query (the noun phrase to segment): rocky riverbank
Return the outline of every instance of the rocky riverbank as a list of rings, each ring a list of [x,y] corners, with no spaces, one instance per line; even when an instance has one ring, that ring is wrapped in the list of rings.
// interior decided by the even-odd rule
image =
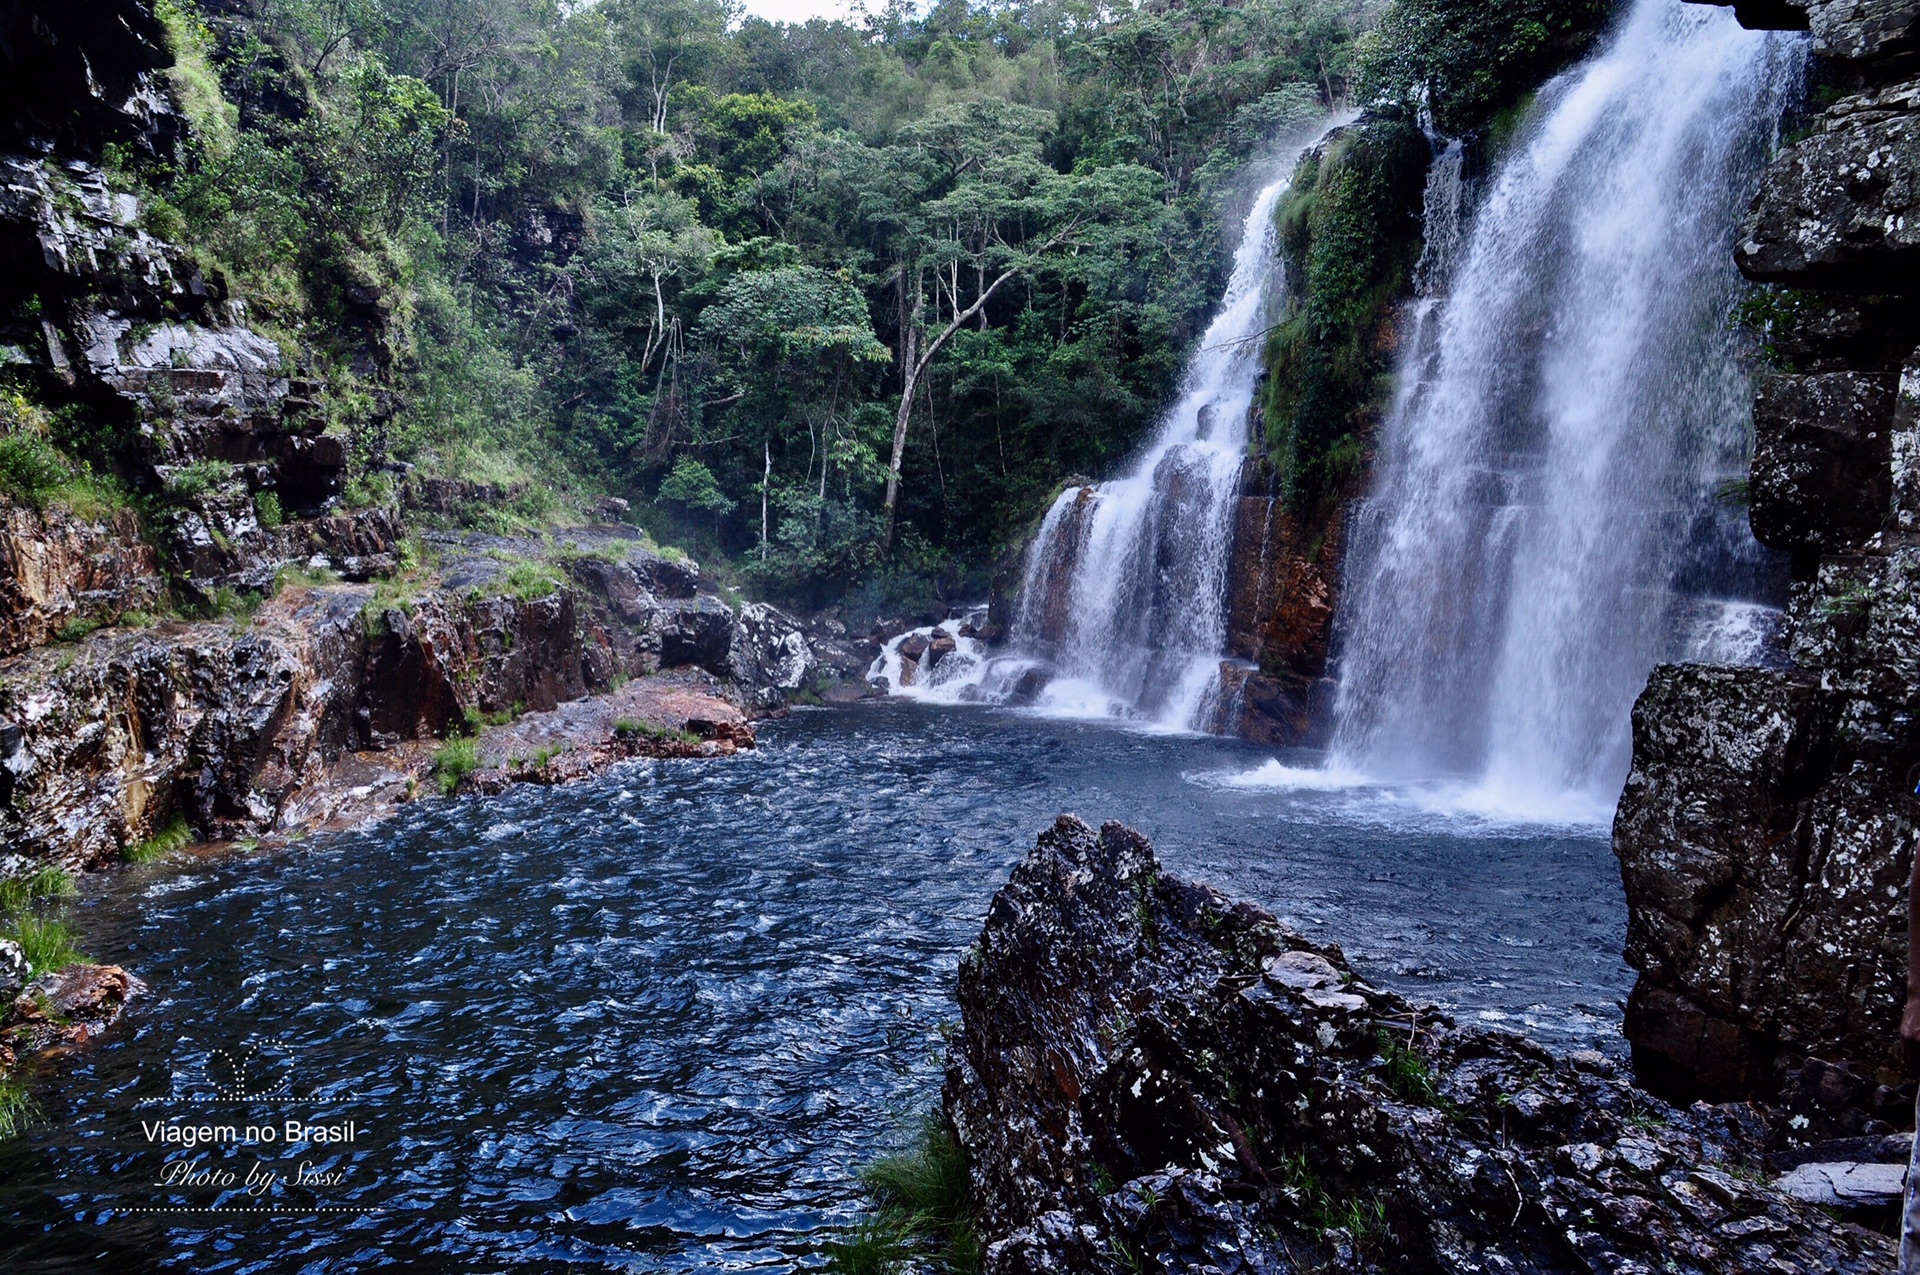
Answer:
[[[1913,143],[1920,105],[1920,5],[1908,0],[1792,0],[1733,6],[1746,26],[1810,30],[1821,104],[1776,158],[1741,229],[1735,257],[1748,278],[1771,285],[1755,301],[1766,349],[1757,391],[1749,505],[1754,534],[1792,559],[1785,669],[1676,666],[1656,671],[1634,714],[1634,760],[1614,829],[1630,913],[1627,958],[1641,973],[1625,1018],[1640,1077],[1672,1097],[1779,1098],[1797,1107],[1812,1131],[1875,1133],[1910,1121],[1912,1096],[1895,1050],[1906,977],[1906,889],[1917,834],[1913,791],[1920,769],[1920,610],[1913,604],[1920,512],[1913,472],[1920,427],[1920,152]]]
[[[1469,1028],[1361,980],[1336,948],[1315,945],[1260,909],[1164,874],[1144,838],[1115,823],[1098,831],[1063,815],[994,899],[982,934],[960,967],[961,1026],[951,1043],[944,1093],[946,1118],[966,1158],[971,1215],[988,1272],[1470,1272],[1884,1273],[1893,1267],[1892,1242],[1770,1187],[1750,1110],[1672,1107],[1626,1082],[1598,1053],[1561,1058],[1519,1037]]]

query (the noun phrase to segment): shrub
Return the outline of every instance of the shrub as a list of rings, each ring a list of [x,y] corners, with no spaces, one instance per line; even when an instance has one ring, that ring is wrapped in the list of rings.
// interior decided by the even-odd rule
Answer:
[[[434,754],[434,774],[443,794],[450,796],[456,791],[462,778],[480,768],[480,761],[477,743],[471,737],[448,740]]]
[[[529,601],[547,596],[559,590],[564,582],[558,571],[547,563],[521,560],[511,564],[500,579],[504,590],[521,601]]]
[[[65,643],[72,643],[80,641],[102,627],[104,622],[98,619],[77,617],[64,624],[53,636],[56,642]]]
[[[231,478],[235,467],[231,463],[218,460],[203,459],[175,469],[165,480],[166,493],[181,502],[193,501],[217,489]]]
[[[273,528],[281,526],[284,521],[283,509],[277,493],[270,491],[263,491],[255,494],[254,503],[257,519],[262,527]]]
[[[0,433],[0,492],[20,504],[37,511],[44,509],[48,501],[70,479],[71,471],[56,449],[43,438],[31,433]]]

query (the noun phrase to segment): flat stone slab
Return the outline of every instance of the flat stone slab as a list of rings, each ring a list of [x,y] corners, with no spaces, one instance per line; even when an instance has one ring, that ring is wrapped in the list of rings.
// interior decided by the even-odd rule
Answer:
[[[1832,1207],[1857,1208],[1898,1203],[1901,1197],[1907,1167],[1897,1163],[1811,1163],[1799,1166],[1778,1178],[1773,1185],[1782,1193],[1805,1202]]]

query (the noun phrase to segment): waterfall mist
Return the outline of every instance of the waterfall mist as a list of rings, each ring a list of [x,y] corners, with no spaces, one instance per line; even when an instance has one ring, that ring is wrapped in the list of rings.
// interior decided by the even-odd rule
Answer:
[[[1736,355],[1732,316],[1742,285],[1730,259],[1733,236],[1803,62],[1798,38],[1742,31],[1730,12],[1666,0],[1640,0],[1598,52],[1543,90],[1530,124],[1492,174],[1467,224],[1431,240],[1403,351],[1399,392],[1380,433],[1372,489],[1354,512],[1336,659],[1339,686],[1331,770],[1390,780],[1450,778],[1468,783],[1467,806],[1526,816],[1591,818],[1611,808],[1628,765],[1630,707],[1654,662],[1682,655],[1737,659],[1751,652],[1731,637],[1766,598],[1769,560],[1748,532],[1744,511],[1715,499],[1718,486],[1745,473],[1751,392]],[[1458,156],[1441,156],[1428,210],[1460,208]]]

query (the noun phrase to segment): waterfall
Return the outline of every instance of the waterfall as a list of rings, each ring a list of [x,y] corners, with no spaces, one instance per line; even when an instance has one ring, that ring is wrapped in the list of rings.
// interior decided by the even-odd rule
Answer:
[[[1014,655],[991,659],[970,645],[908,674],[895,643],[873,666],[895,692],[936,700],[1032,702],[1059,714],[1133,718],[1179,729],[1195,729],[1211,722],[1226,639],[1226,574],[1266,330],[1282,309],[1284,273],[1277,251],[1273,214],[1301,154],[1318,137],[1285,149],[1275,158],[1278,177],[1259,190],[1245,217],[1224,297],[1184,371],[1179,398],[1160,420],[1156,435],[1123,477],[1064,490],[1051,506],[1029,551],[1009,641]],[[965,642],[956,623],[941,627],[950,639]]]
[[[1744,473],[1751,401],[1729,320],[1742,286],[1731,260],[1732,239],[1803,64],[1800,38],[1742,31],[1731,13],[1670,0],[1639,0],[1596,54],[1543,90],[1529,126],[1493,174],[1466,225],[1434,239],[1449,259],[1424,263],[1396,396],[1380,435],[1371,491],[1354,511],[1335,667],[1339,680],[1330,771],[1387,780],[1448,778],[1465,783],[1474,807],[1551,817],[1592,817],[1610,809],[1628,767],[1630,706],[1656,661],[1688,654],[1752,658],[1770,562],[1746,529],[1744,513],[1715,501],[1717,486]],[[1435,164],[1435,182],[1458,181],[1458,162]]]

